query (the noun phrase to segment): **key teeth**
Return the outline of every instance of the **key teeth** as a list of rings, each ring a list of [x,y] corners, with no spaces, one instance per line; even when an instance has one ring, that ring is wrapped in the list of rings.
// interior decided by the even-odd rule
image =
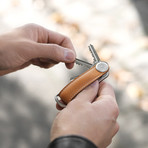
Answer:
[[[91,68],[92,66],[92,64],[82,60],[76,58],[75,63],[81,66],[88,67],[86,68]]]
[[[89,47],[89,50],[93,58],[93,62],[95,65],[96,62],[95,58],[91,49],[90,46],[94,46],[90,44],[91,45],[87,47]]]
[[[77,62],[74,62],[78,65],[83,66],[83,65]]]

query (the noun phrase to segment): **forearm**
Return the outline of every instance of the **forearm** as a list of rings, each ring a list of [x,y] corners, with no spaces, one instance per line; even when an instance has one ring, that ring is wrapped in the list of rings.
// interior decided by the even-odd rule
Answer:
[[[70,136],[63,136],[59,137],[52,141],[48,147],[49,148],[97,148],[92,142],[85,138],[80,136],[72,135],[68,135]]]

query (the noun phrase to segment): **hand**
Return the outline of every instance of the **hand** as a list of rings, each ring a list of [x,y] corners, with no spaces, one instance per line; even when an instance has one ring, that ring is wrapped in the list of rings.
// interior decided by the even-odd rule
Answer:
[[[100,148],[106,148],[111,142],[113,137],[117,132],[119,130],[119,126],[116,120],[118,116],[119,112],[117,104],[115,98],[114,92],[112,88],[109,84],[102,82],[101,81],[100,87],[98,81],[96,81],[96,82],[92,84],[85,89],[74,98],[57,116],[53,124],[51,131],[51,140],[53,140],[58,137],[60,136],[73,135],[77,135],[82,136],[90,140]]]
[[[0,36],[0,75],[3,75],[23,68],[32,64],[45,68],[48,68],[60,62],[64,62],[65,63],[67,68],[72,68],[74,64],[73,65],[75,58],[75,52],[72,43],[69,38],[60,34],[46,29],[40,26],[33,24],[29,24],[22,27],[17,28],[15,29],[11,32]]]

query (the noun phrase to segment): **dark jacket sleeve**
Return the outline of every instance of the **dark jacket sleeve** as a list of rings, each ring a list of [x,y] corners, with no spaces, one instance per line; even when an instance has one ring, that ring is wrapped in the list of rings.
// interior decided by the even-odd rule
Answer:
[[[72,135],[68,136],[63,136],[58,138],[54,140],[49,144],[48,148],[97,148],[92,142],[87,139],[83,137]]]

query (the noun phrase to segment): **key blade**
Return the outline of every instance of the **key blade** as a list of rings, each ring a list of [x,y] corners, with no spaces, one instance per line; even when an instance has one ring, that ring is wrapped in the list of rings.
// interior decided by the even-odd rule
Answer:
[[[88,46],[91,53],[94,59],[94,64],[98,63],[100,60],[100,59],[94,47],[92,47],[94,46],[90,44],[90,46]]]
[[[88,68],[91,68],[92,66],[92,64],[82,60],[76,58],[75,63],[79,65],[84,66]]]

